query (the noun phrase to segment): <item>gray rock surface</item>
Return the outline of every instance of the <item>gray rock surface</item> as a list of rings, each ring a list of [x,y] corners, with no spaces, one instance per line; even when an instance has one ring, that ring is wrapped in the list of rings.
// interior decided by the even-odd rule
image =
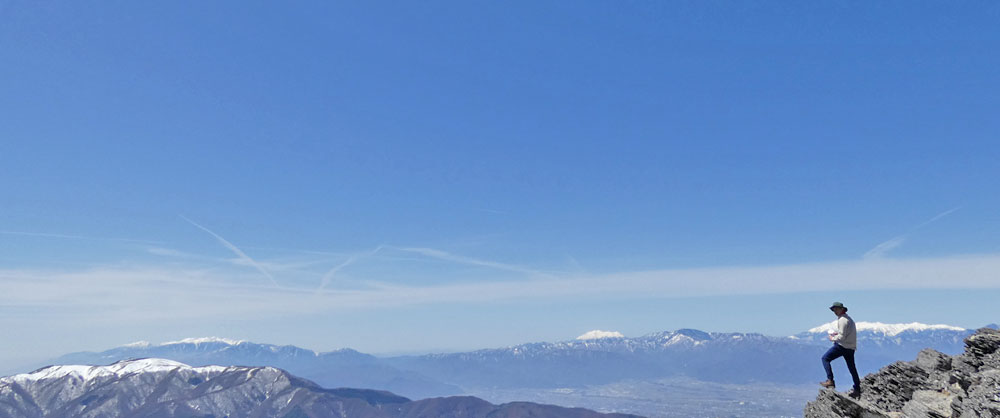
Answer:
[[[914,361],[893,363],[862,379],[862,396],[857,400],[830,389],[821,390],[815,401],[808,403],[804,412],[805,418],[880,417],[935,418],[955,417],[960,418],[982,417],[987,418],[1000,418],[1000,331],[984,327],[965,339],[965,352],[953,357],[930,349],[922,350]]]
[[[847,396],[832,389],[822,389],[816,400],[807,404],[804,413],[804,417],[829,418],[853,417],[868,418],[886,418],[893,417],[889,413],[869,404],[852,399]]]

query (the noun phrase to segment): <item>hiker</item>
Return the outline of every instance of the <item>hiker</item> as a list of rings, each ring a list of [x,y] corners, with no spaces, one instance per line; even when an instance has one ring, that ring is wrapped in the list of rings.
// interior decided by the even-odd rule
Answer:
[[[825,388],[835,388],[834,377],[830,362],[840,357],[843,357],[852,376],[854,384],[853,390],[849,395],[856,398],[861,394],[860,380],[855,363],[855,353],[857,345],[856,325],[852,318],[846,314],[848,310],[841,302],[834,302],[829,309],[837,315],[836,330],[827,337],[835,344],[821,357],[828,380],[820,383]]]

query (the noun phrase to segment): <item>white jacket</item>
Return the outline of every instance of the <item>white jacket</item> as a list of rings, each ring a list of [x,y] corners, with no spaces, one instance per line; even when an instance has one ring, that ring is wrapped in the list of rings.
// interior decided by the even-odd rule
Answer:
[[[852,318],[845,313],[845,314],[838,318],[837,323],[837,333],[833,335],[833,341],[845,348],[853,350],[857,350],[857,342],[856,325]]]

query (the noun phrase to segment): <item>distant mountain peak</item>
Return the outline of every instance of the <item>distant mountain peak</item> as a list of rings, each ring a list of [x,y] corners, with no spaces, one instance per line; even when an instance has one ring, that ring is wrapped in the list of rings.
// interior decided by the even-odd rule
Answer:
[[[622,333],[616,331],[612,331],[592,330],[581,335],[576,338],[576,340],[593,340],[611,338],[626,338]]]
[[[710,333],[695,329],[680,329],[674,332],[677,334],[685,336],[697,341],[711,340],[712,336]]]
[[[859,332],[865,331],[882,334],[888,336],[894,336],[907,331],[916,331],[914,332],[937,330],[960,331],[967,331],[964,328],[942,324],[925,324],[916,322],[908,323],[900,323],[890,324],[878,322],[857,322],[856,327]],[[807,332],[816,334],[823,333],[828,333],[836,330],[836,320],[829,323],[809,329]]]

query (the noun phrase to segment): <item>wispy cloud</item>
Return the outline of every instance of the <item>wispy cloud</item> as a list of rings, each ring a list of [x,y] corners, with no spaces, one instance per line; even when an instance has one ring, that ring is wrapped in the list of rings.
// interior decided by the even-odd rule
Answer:
[[[332,280],[337,273],[342,269],[352,264],[361,258],[373,256],[381,250],[384,247],[381,245],[366,253],[350,255],[346,260],[338,264],[324,274],[321,280],[318,290],[324,289]]]
[[[346,310],[366,310],[425,304],[470,303],[485,304],[535,300],[552,301],[584,301],[594,299],[666,298],[729,295],[772,294],[825,291],[987,288],[1000,289],[995,271],[1000,271],[1000,254],[938,258],[894,260],[864,260],[771,266],[657,270],[559,278],[484,281],[420,286],[389,284],[358,289],[330,289],[317,293],[314,288],[275,288],[268,286],[247,286],[245,274],[170,267],[124,266],[105,267],[73,272],[42,270],[0,270],[0,306],[17,308],[11,315],[45,316],[68,321],[96,321],[104,323],[210,317],[221,319],[250,319],[290,314],[303,315]]]
[[[895,237],[879,244],[865,253],[863,257],[866,259],[873,259],[882,258],[890,251],[900,246],[906,239],[906,235]]]
[[[537,270],[521,266],[463,256],[454,254],[444,251],[430,248],[414,247],[389,247],[397,250],[414,253],[433,258],[445,261],[477,266],[486,267],[542,277],[552,277],[552,274]]]
[[[235,254],[241,259],[256,269],[262,274],[276,287],[280,287],[272,275],[253,259],[233,244],[219,235],[207,228],[181,215],[177,215],[194,226],[206,232],[215,238],[219,242]]]
[[[153,245],[162,244],[162,242],[157,241],[136,239],[115,237],[100,237],[76,235],[68,234],[20,231],[0,230],[0,234],[43,238],[69,239],[78,240],[107,241],[113,241],[135,243],[151,244]]]
[[[958,206],[938,214],[931,218],[911,228],[907,233],[890,239],[877,245],[865,253],[863,258],[868,259],[876,259],[883,258],[892,250],[902,245],[908,238],[912,234],[922,228],[947,216],[959,210],[963,206]]]
[[[964,206],[958,206],[943,212],[914,227],[911,231],[915,231],[924,227],[957,211],[961,209]]]
[[[288,273],[313,273],[311,267],[330,263],[330,256],[326,255],[319,257],[313,257],[308,259],[296,258],[287,258],[262,260],[258,256],[254,261],[273,276],[275,272]],[[198,261],[213,264],[219,264],[246,267],[256,267],[241,257],[214,257],[191,253],[171,248],[159,247],[148,247],[145,252],[158,256],[175,258],[190,261]]]

